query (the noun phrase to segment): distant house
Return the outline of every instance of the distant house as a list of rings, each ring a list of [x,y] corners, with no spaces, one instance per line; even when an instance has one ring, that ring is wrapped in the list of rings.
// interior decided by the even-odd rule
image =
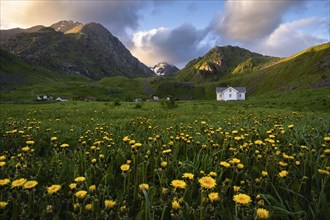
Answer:
[[[37,96],[36,100],[41,101],[48,101],[53,99],[53,97],[45,95],[39,95],[41,96]]]
[[[154,96],[152,97],[153,101],[159,101],[161,99],[157,96]]]
[[[221,101],[238,100],[245,100],[246,88],[244,87],[231,87],[227,86],[229,87],[217,87],[216,90],[217,101]]]
[[[60,98],[62,97],[58,97],[57,96],[56,101],[68,101],[68,99]]]

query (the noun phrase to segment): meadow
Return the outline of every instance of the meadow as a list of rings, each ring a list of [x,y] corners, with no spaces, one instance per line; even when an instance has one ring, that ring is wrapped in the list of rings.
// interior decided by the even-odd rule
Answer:
[[[322,111],[276,107],[276,103],[254,105],[247,102],[183,101],[177,103],[177,108],[168,108],[158,102],[146,102],[141,104],[122,102],[117,107],[111,102],[67,102],[43,104],[1,104],[0,125],[0,219],[267,219],[326,219],[330,214],[330,160],[330,117],[328,111]]]

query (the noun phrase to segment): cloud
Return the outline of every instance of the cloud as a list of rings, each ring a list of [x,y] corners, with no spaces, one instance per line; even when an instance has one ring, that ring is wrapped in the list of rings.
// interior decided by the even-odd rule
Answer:
[[[303,30],[313,29],[314,31],[318,29],[322,29],[324,25],[328,26],[330,22],[323,18],[310,17],[310,18],[301,19],[293,21],[288,23],[282,24],[276,29],[272,33],[257,44],[253,46],[255,50],[263,53],[264,54],[268,54],[273,56],[286,57],[312,46],[323,43],[329,41],[329,39],[327,39],[322,36],[317,36],[309,33],[312,33]]]
[[[178,67],[182,67],[189,60],[197,57],[201,55],[207,51],[212,45],[207,44],[204,40],[207,36],[207,30],[198,30],[190,24],[184,24],[174,29],[170,29],[162,27],[156,29],[152,29],[148,31],[135,33],[133,38],[134,46],[131,50],[133,55],[140,58],[139,59],[143,62],[151,66],[155,65],[159,62],[164,61],[178,65]]]
[[[294,6],[303,6],[305,0],[299,1],[282,1],[265,0],[261,1],[255,0],[243,0],[239,1],[233,0],[228,0],[225,4],[225,10],[223,15],[218,14],[211,24],[211,25],[215,32],[225,40],[228,40],[236,42],[251,42],[269,35],[281,24],[284,13],[290,8]]]
[[[6,8],[1,9],[1,24],[6,24],[7,27],[11,24],[20,24],[20,27],[28,27],[39,24],[50,25],[61,20],[72,20],[85,23],[94,21],[102,24],[108,28],[115,34],[122,34],[128,29],[136,30],[139,25],[139,21],[141,17],[140,11],[150,3],[143,1],[18,1],[20,2],[12,1],[1,2],[1,6]],[[16,7],[20,9],[14,13]]]

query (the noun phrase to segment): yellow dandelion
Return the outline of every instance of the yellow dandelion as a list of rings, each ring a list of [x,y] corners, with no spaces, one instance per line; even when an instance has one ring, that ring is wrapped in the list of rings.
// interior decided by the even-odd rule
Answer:
[[[92,185],[89,187],[89,191],[92,192],[96,190],[96,185]]]
[[[24,152],[27,152],[31,149],[27,146],[20,149]]]
[[[8,202],[0,201],[0,209],[5,209],[8,204]]]
[[[11,185],[12,187],[13,188],[23,186],[27,180],[24,178],[20,178],[22,179],[14,180]]]
[[[241,163],[238,163],[237,166],[238,169],[243,169],[244,167],[245,166]]]
[[[1,157],[0,155],[0,161],[6,160],[6,156],[2,155]]]
[[[208,176],[215,177],[217,176],[217,173],[212,171],[208,174]]]
[[[51,141],[56,141],[57,139],[57,137],[51,137]]]
[[[194,174],[190,173],[184,173],[182,177],[182,178],[186,178],[191,180],[192,179],[194,178]]]
[[[95,159],[94,157],[91,161],[92,164],[95,164],[97,161],[96,157]]]
[[[125,164],[121,165],[120,169],[124,172],[128,171],[130,169],[130,165],[128,164]]]
[[[269,211],[265,209],[261,208],[258,208],[257,211],[257,218],[260,219],[265,219],[269,218]]]
[[[206,176],[201,178],[198,181],[200,184],[202,188],[211,189],[215,187],[216,186],[216,182],[215,179],[211,178],[213,177]]]
[[[330,142],[330,136],[327,136],[323,138],[325,140],[323,141]]]
[[[177,200],[173,200],[172,203],[172,209],[175,209],[176,210],[181,208],[180,204]]]
[[[7,165],[6,164],[6,162],[4,161],[0,161],[0,167]]]
[[[60,189],[61,191],[62,186],[57,184],[56,184],[54,185],[53,185],[47,188],[48,195],[49,194],[53,194],[59,191]]]
[[[178,188],[184,189],[186,187],[186,183],[182,180],[172,180],[171,184],[175,189]]]
[[[76,189],[77,185],[76,183],[71,183],[70,185],[69,183],[69,187],[72,191],[72,189]]]
[[[221,160],[220,165],[226,168],[230,167],[231,166],[230,163],[223,161],[222,162]]]
[[[69,147],[69,144],[64,143],[60,145],[61,148],[65,148]]]
[[[147,190],[149,189],[149,185],[145,183],[143,183],[139,185],[140,190],[144,189]]]
[[[75,194],[75,196],[79,199],[84,199],[86,197],[87,193],[87,191],[83,190],[79,190],[81,191],[77,191]]]
[[[233,188],[234,192],[238,192],[240,190],[240,186],[233,186]]]
[[[288,128],[291,129],[295,126],[291,124],[292,125],[288,125]]]
[[[29,145],[33,145],[35,142],[31,140],[29,140],[25,142],[27,143],[25,144]]]
[[[281,177],[286,177],[288,175],[288,171],[284,170],[280,172],[279,175]]]
[[[105,209],[109,209],[113,208],[116,204],[116,202],[112,200],[106,200],[104,201]]]
[[[86,204],[85,206],[85,210],[89,211],[93,209],[93,205],[91,204]]]
[[[261,175],[264,177],[268,176],[268,172],[264,171],[263,172],[262,170]]]
[[[243,205],[248,205],[252,201],[250,196],[245,194],[239,193],[241,194],[238,194],[233,196],[233,200],[237,203]]]
[[[167,162],[166,161],[162,161],[164,162],[161,162],[160,166],[161,164],[161,167],[165,168],[167,166]]]
[[[321,174],[325,175],[329,175],[330,174],[329,171],[321,169],[318,169],[318,172]]]
[[[24,189],[29,189],[34,188],[37,184],[38,186],[38,182],[33,180],[25,182],[25,184],[23,186]]]
[[[212,192],[208,194],[208,198],[209,198],[211,202],[214,202],[219,200],[219,194],[216,192]]]
[[[81,176],[76,178],[73,180],[76,182],[83,182],[87,179],[86,178]]]
[[[10,179],[6,178],[7,179],[0,179],[0,186],[2,186],[6,185],[10,183]]]
[[[170,149],[166,149],[168,150],[163,150],[162,153],[164,154],[171,153],[173,151]]]

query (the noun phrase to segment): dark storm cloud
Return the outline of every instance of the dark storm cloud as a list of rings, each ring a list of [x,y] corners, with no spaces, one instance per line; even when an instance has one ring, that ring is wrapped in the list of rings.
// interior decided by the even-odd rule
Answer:
[[[161,61],[165,61],[176,64],[180,66],[184,65],[187,61],[203,54],[209,49],[209,45],[205,45],[201,44],[203,40],[207,35],[207,31],[203,30],[199,30],[190,24],[184,24],[172,30],[163,28],[158,29],[154,29],[147,32],[140,32],[136,34],[134,39],[135,47],[132,52],[136,54],[145,62],[151,64],[155,64]]]

